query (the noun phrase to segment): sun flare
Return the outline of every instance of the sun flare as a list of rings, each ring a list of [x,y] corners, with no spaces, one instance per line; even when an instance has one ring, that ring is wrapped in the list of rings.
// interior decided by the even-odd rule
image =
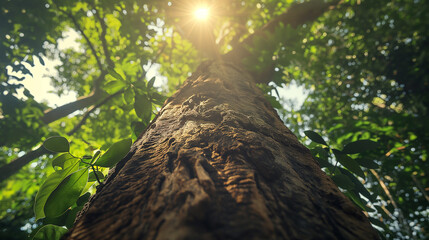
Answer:
[[[208,8],[199,8],[194,11],[194,16],[195,18],[200,20],[204,20],[208,19],[210,13]]]

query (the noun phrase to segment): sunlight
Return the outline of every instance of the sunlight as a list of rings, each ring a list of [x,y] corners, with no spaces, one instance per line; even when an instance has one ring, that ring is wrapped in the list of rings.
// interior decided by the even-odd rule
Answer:
[[[198,8],[198,9],[194,11],[194,16],[195,18],[200,20],[204,20],[208,19],[210,12],[209,14],[209,9],[207,8]]]

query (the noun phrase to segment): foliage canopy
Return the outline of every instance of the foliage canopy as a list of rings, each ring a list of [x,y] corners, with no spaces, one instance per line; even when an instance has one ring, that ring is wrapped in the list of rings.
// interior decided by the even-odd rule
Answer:
[[[429,237],[428,207],[429,85],[429,2],[421,0],[351,0],[335,1],[317,16],[302,24],[279,24],[270,32],[259,33],[259,29],[272,23],[292,6],[305,2],[311,9],[320,9],[324,1],[260,0],[229,0],[205,1],[210,8],[211,17],[202,23],[191,19],[197,1],[106,0],[74,1],[32,0],[0,0],[0,70],[0,174],[18,172],[0,182],[0,237],[7,239],[24,239],[31,233],[36,239],[45,236],[58,237],[65,229],[54,225],[70,227],[77,212],[83,204],[96,189],[90,183],[96,183],[125,151],[123,147],[129,145],[128,137],[135,140],[153,118],[166,98],[171,95],[203,60],[224,55],[237,49],[245,49],[246,54],[241,60],[242,64],[266,82],[259,85],[290,129],[306,142],[321,166],[356,204],[369,213],[372,223],[389,239],[421,239]],[[50,76],[56,94],[61,97],[72,91],[79,97],[75,102],[49,110],[48,102],[37,102],[22,81],[32,76],[31,66],[42,66],[46,59],[57,59],[62,63],[56,67],[57,74]],[[307,98],[301,106],[277,92],[294,84],[304,87]],[[57,209],[44,209],[44,205],[63,198],[59,184],[75,191],[65,191],[71,201]],[[71,31],[80,35],[74,46],[64,47],[59,44]],[[44,142],[47,150],[63,153],[56,157],[40,145]],[[42,206],[36,209],[36,219],[32,207],[34,201]],[[45,195],[36,195],[39,188],[45,189]],[[65,211],[66,215],[58,217],[56,213]],[[79,186],[69,183],[73,178]],[[35,234],[42,224],[46,227]],[[86,160],[96,160],[85,165]]]

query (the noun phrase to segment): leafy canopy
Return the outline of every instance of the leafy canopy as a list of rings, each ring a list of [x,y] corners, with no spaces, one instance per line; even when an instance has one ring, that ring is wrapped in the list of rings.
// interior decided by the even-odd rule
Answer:
[[[428,56],[429,2],[420,0],[389,1],[353,0],[337,1],[320,16],[295,16],[291,24],[279,24],[269,32],[258,35],[261,27],[266,26],[297,3],[305,2],[310,10],[321,6],[322,1],[263,0],[230,0],[206,1],[211,15],[203,22],[194,20],[195,2],[179,0],[173,1],[93,0],[89,1],[17,0],[0,0],[0,7],[0,69],[0,176],[6,176],[1,183],[0,237],[7,239],[23,239],[31,232],[35,239],[58,239],[73,222],[75,216],[110,168],[128,152],[132,137],[134,141],[154,117],[166,98],[172,94],[204,59],[234,51],[247,53],[239,61],[264,82],[260,86],[286,123],[309,147],[321,166],[347,196],[369,215],[372,223],[389,239],[402,239],[406,236],[423,239],[428,236],[428,150],[429,142],[428,119],[429,91]],[[51,110],[46,103],[35,101],[32,93],[22,84],[23,79],[31,77],[30,67],[44,62],[47,58],[61,61],[51,79],[57,95],[64,96],[69,91],[77,94],[80,100]],[[292,82],[306,89],[307,99],[301,107],[279,93],[283,87],[288,87]],[[62,47],[58,44],[72,31],[80,35],[74,47]],[[292,24],[300,18],[310,18],[303,24]],[[36,220],[31,208],[35,201]]]

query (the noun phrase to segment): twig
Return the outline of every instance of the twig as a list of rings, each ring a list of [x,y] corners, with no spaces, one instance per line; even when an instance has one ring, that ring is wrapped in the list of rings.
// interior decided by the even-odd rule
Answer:
[[[94,14],[98,20],[100,24],[101,28],[100,41],[101,39],[103,49],[105,56],[107,62],[109,67],[114,68],[114,63],[111,59],[110,53],[108,49],[107,42],[105,37],[107,32],[107,28],[106,24],[104,20],[100,15],[93,1],[90,2],[91,6],[95,9],[95,14]]]
[[[427,202],[428,201],[429,203],[429,197],[426,192],[424,188],[418,180],[412,173],[411,176],[417,187],[423,195]]]
[[[75,26],[81,33],[85,40],[89,46],[97,62],[97,64],[99,67],[100,71],[103,71],[103,66],[101,62],[93,45],[87,35],[86,35],[81,27],[74,16],[72,14],[65,11],[60,8],[54,3],[54,4],[59,11],[63,13],[70,18]]]
[[[381,179],[378,174],[374,169],[370,169],[371,173],[375,176],[380,185],[394,207],[398,212],[398,219],[402,226],[406,228],[406,230],[410,237],[413,237],[412,232],[401,210],[398,206],[396,202],[394,201],[393,197],[385,184]]]
[[[72,130],[67,133],[68,136],[72,135],[80,129],[81,127],[85,122],[91,113],[95,111],[95,110],[103,105],[111,99],[116,96],[124,92],[124,90],[121,90],[117,92],[111,95],[110,95],[97,104],[90,107],[85,113],[82,118],[79,122]]]

